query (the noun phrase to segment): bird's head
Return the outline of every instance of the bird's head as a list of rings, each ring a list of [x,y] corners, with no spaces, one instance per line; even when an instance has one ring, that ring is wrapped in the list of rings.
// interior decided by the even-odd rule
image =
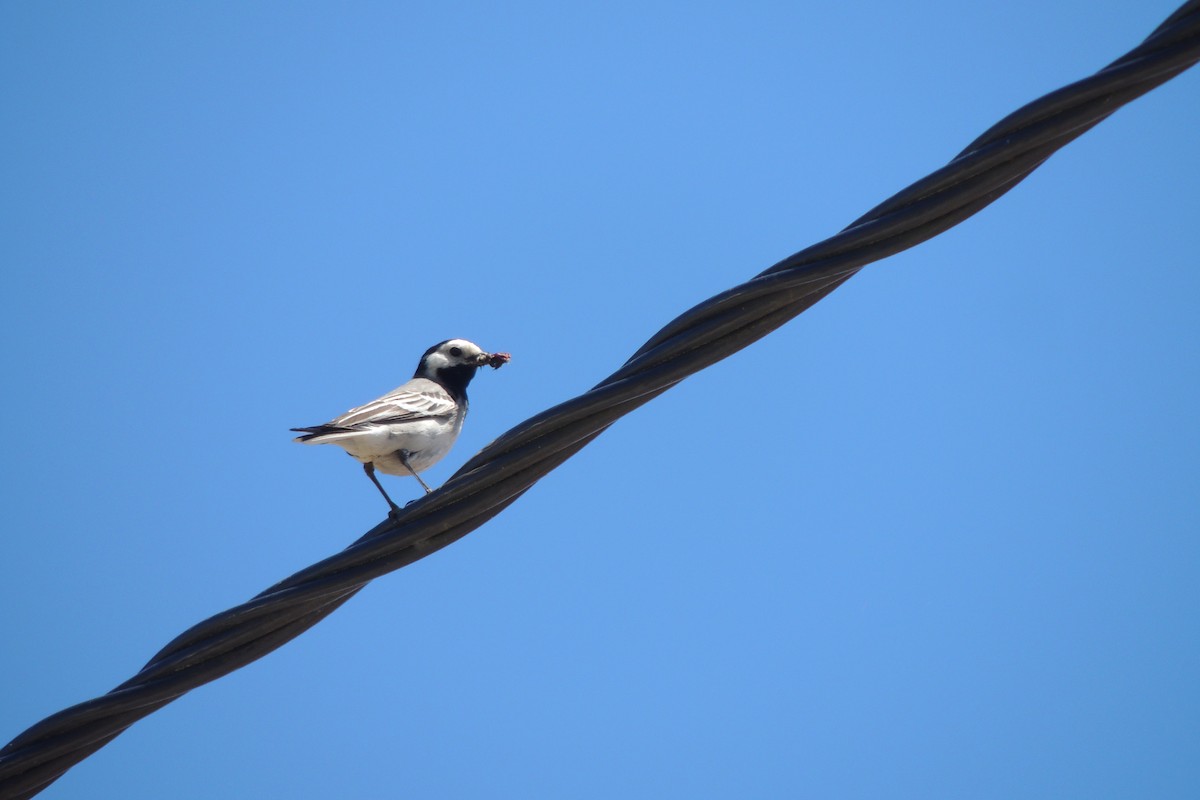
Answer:
[[[475,344],[465,339],[449,339],[431,347],[424,354],[413,377],[429,379],[440,384],[453,394],[465,396],[465,390],[478,368],[487,365],[497,368],[509,361],[511,357],[506,353],[488,353]]]

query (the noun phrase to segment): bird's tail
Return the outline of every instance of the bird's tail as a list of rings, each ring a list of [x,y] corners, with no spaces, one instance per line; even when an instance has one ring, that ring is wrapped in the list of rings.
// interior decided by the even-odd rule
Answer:
[[[294,438],[294,442],[317,444],[331,442],[335,439],[337,434],[353,433],[352,429],[330,425],[319,425],[308,427],[292,428],[291,431],[305,434]]]

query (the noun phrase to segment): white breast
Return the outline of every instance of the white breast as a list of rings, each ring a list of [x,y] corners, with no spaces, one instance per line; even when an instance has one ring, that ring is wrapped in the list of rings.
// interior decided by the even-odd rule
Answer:
[[[441,460],[451,449],[462,429],[465,414],[458,413],[449,418],[423,420],[419,422],[393,426],[380,426],[380,431],[372,433],[372,441],[368,447],[352,449],[343,443],[345,450],[362,462],[371,461],[379,472],[401,476],[410,476],[409,472],[396,455],[398,451],[407,451],[409,464],[417,473],[422,472]]]

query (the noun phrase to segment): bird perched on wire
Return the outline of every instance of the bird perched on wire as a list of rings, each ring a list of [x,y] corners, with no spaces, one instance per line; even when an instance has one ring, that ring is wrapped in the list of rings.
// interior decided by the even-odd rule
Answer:
[[[487,366],[496,369],[511,360],[509,353],[487,353],[475,344],[463,339],[450,339],[433,346],[424,353],[411,380],[374,401],[353,409],[323,425],[290,429],[305,434],[293,440],[305,444],[336,444],[362,463],[366,474],[388,503],[393,513],[400,511],[375,476],[376,471],[394,475],[415,477],[429,494],[432,490],[418,475],[446,455],[459,435],[468,409],[466,388],[480,367]]]

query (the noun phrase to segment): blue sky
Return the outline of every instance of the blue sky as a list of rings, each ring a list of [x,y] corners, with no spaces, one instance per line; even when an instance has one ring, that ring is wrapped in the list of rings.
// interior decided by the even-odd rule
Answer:
[[[1115,60],[1175,10],[1172,2],[931,3],[299,4],[7,4],[0,8],[0,233],[4,446],[0,548],[0,739],[122,682],[175,634],[344,546],[379,521],[385,508],[356,465],[338,451],[292,445],[288,427],[321,422],[404,381],[428,345],[458,335],[515,357],[473,384],[471,417],[454,452],[425,476],[438,483],[501,431],[599,381],[676,313],[828,235],[946,160],[1010,110]],[[984,213],[925,245],[871,267],[796,321],[633,413],[465,541],[377,582],[296,642],[146,718],[57,782],[44,797],[481,797],[1194,798],[1200,790],[1200,549],[1199,214],[1200,73],[1190,72],[1142,98],[1078,140]],[[397,500],[417,496],[415,482],[384,477]]]

